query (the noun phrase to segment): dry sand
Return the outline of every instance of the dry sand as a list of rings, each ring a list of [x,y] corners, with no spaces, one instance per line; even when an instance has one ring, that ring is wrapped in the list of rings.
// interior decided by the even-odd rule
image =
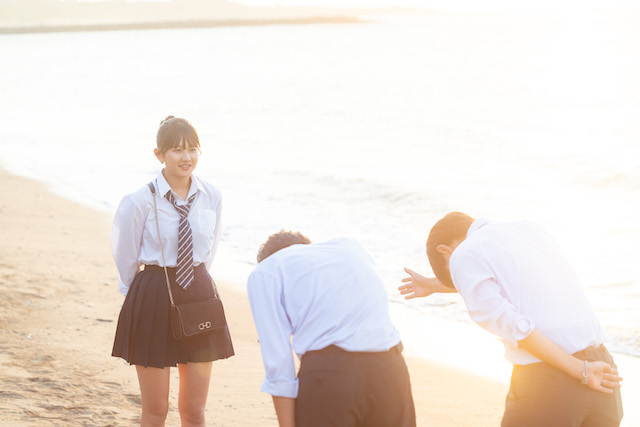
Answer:
[[[110,217],[51,194],[41,183],[11,175],[0,170],[3,195],[0,205],[0,385],[0,425],[7,426],[135,425],[139,422],[140,400],[135,369],[122,360],[110,356],[115,324],[123,298],[117,291],[117,279],[109,248]],[[247,299],[243,293],[232,290],[231,286],[220,284],[237,356],[215,363],[207,407],[207,426],[277,426],[276,420],[269,395],[259,391],[263,373],[259,347]],[[408,357],[419,426],[499,426],[507,386],[446,367]],[[175,369],[172,378],[168,426],[180,425],[177,410],[177,374]]]

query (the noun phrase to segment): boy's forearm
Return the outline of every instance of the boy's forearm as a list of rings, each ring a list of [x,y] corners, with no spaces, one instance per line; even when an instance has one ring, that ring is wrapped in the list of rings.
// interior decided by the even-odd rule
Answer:
[[[279,423],[279,427],[295,427],[295,399],[279,396],[272,396],[274,406]]]
[[[546,363],[564,372],[574,378],[578,379],[582,378],[584,363],[583,361],[567,353],[540,332],[535,329],[525,338],[517,343],[520,347],[537,357]]]

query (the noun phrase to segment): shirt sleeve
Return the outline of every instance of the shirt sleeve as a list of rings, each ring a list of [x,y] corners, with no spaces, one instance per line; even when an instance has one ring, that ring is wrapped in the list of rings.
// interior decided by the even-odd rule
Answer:
[[[465,302],[469,314],[472,320],[485,329],[501,338],[510,345],[517,347],[519,341],[527,337],[535,327],[534,322],[523,315],[517,309],[505,296],[496,281],[495,275],[488,259],[480,249],[466,250],[460,253],[454,253],[451,259],[450,266],[453,283]]]
[[[257,272],[253,272],[248,279],[247,292],[256,328],[258,333],[265,372],[265,376],[261,390],[274,396],[279,396],[291,398],[296,398],[298,393],[298,382],[295,372],[295,367],[290,339],[292,332],[292,328],[282,301],[282,287],[280,283],[273,275]]]
[[[217,200],[216,211],[216,221],[214,231],[214,237],[212,247],[208,258],[205,262],[206,270],[210,270],[221,239],[221,228],[222,220],[221,222],[222,202],[221,197]]]
[[[114,218],[111,239],[111,244],[112,254],[117,268],[119,280],[119,290],[125,296],[136,274],[139,270],[139,257],[143,231],[146,215],[140,205],[136,201],[133,195],[128,195],[123,198],[118,207]]]

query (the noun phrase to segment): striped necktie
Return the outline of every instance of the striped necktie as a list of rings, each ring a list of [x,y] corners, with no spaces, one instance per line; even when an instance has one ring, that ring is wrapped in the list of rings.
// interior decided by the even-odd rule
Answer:
[[[191,228],[188,221],[188,217],[191,206],[195,198],[196,194],[194,194],[187,200],[187,204],[183,205],[177,205],[176,200],[171,191],[166,194],[166,198],[174,205],[180,216],[178,238],[177,270],[176,273],[176,283],[186,290],[192,283],[194,278],[193,267],[193,244]]]

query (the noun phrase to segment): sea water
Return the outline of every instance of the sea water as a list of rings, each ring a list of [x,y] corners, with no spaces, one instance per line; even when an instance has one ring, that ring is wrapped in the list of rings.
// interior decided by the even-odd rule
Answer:
[[[189,118],[200,134],[203,151],[196,173],[220,187],[224,197],[222,245],[214,267],[214,276],[243,288],[261,241],[281,228],[300,230],[316,241],[345,235],[357,239],[374,255],[388,290],[392,313],[410,352],[470,367],[487,375],[487,364],[474,367],[464,349],[475,348],[474,354],[501,353],[499,342],[472,324],[458,295],[441,295],[405,302],[397,292],[406,266],[430,276],[424,249],[428,230],[441,216],[454,209],[493,220],[529,219],[541,223],[557,238],[574,266],[605,330],[607,346],[617,352],[640,357],[640,220],[640,12],[562,12],[558,13],[432,13],[409,17],[379,18],[362,24],[282,25],[195,29],[0,35],[0,166],[12,172],[42,180],[56,193],[113,213],[121,197],[150,181],[161,167],[153,155],[157,125],[168,114]],[[509,375],[502,364],[496,370]]]

